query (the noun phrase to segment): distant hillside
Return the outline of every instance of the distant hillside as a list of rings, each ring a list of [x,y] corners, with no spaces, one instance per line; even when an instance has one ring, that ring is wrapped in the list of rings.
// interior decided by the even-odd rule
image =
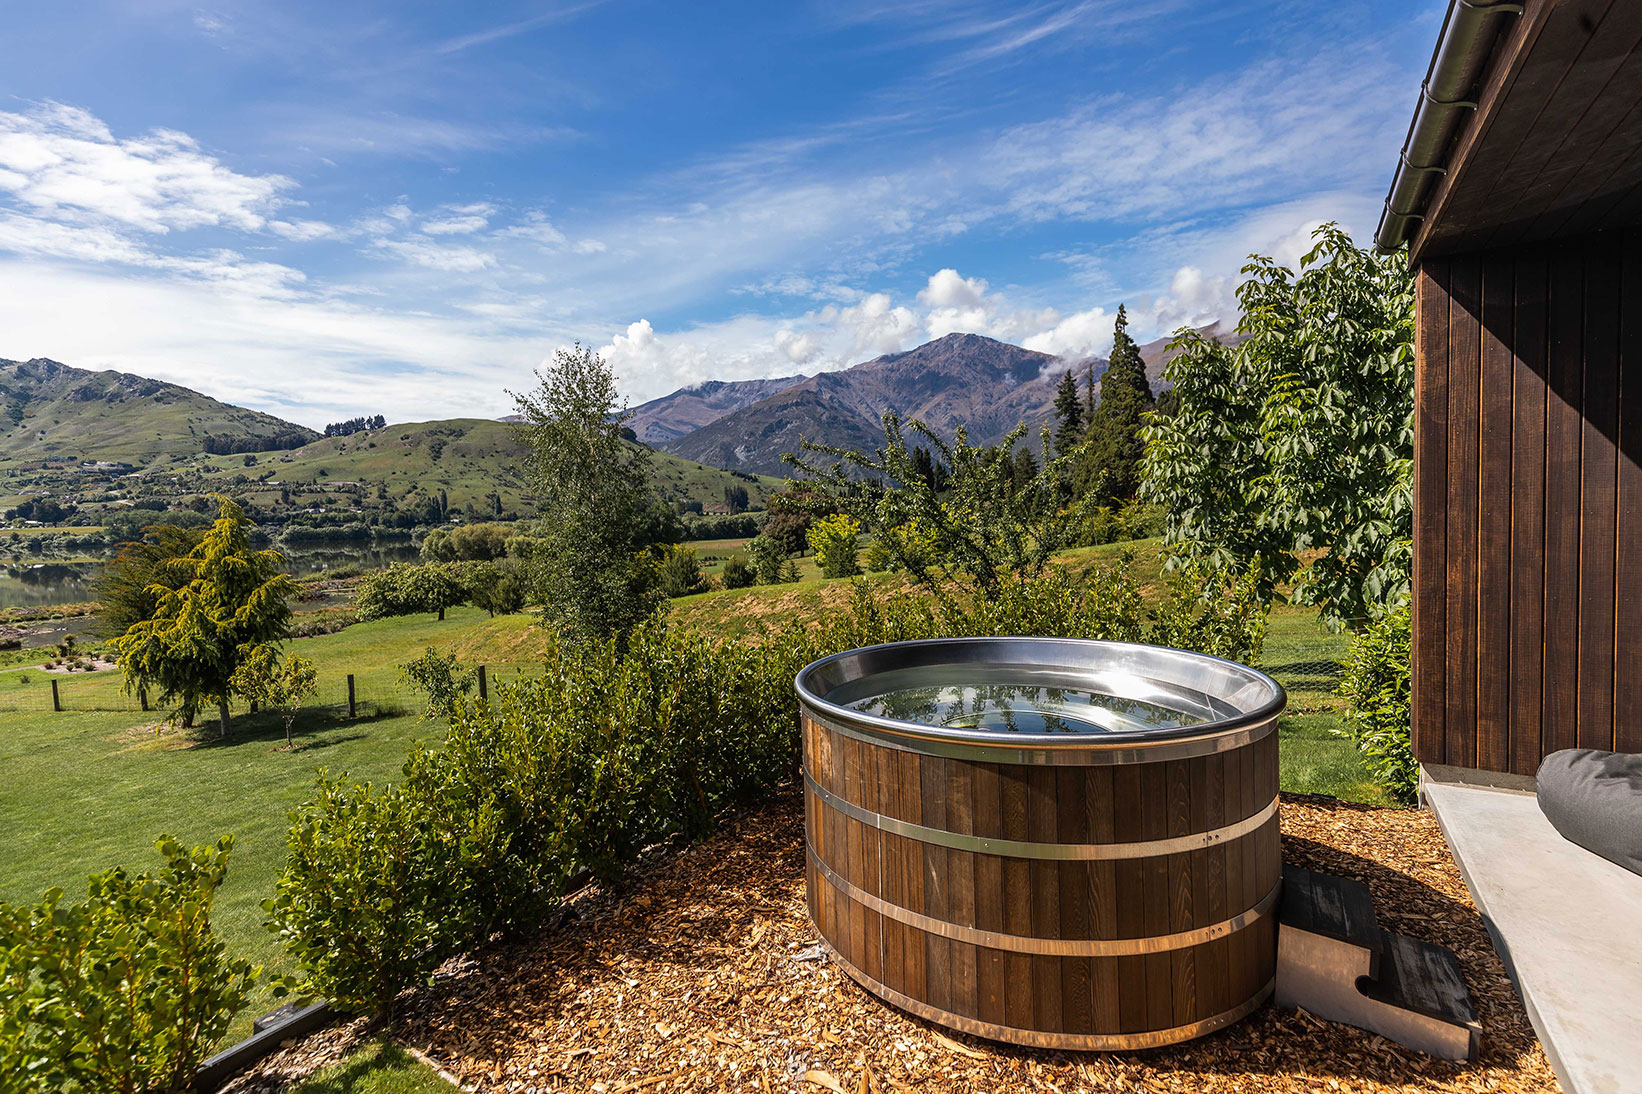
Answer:
[[[274,508],[283,496],[309,488],[349,493],[357,483],[370,501],[380,492],[395,503],[417,495],[432,496],[444,491],[451,509],[473,508],[482,513],[500,503],[502,510],[524,511],[529,509],[524,450],[509,424],[485,419],[460,418],[388,426],[343,437],[323,438],[293,451],[257,454],[249,465],[245,456],[211,457],[205,465],[250,480],[230,487],[232,492],[265,507]],[[723,470],[705,467],[665,452],[653,452],[651,479],[659,496],[668,501],[700,501],[704,507],[722,503],[726,486],[744,486],[754,508],[785,483],[775,479],[745,479]]]
[[[144,466],[162,458],[187,456],[203,452],[209,436],[225,447],[271,448],[300,445],[319,437],[317,432],[267,414],[230,405],[178,385],[113,371],[90,372],[39,357],[26,362],[0,359],[0,459],[27,461],[45,459],[99,460]]]
[[[881,416],[892,408],[904,418],[918,418],[947,436],[965,425],[973,442],[993,444],[1022,422],[1035,426],[1050,418],[1060,363],[1057,358],[974,334],[952,334],[907,352],[886,355],[844,370],[811,377],[722,417],[666,446],[670,451],[709,465],[780,474],[782,453],[799,451],[801,438],[844,447],[870,448],[882,439]]]
[[[1071,362],[974,334],[951,334],[907,352],[886,355],[843,370],[802,379],[767,381],[782,386],[778,391],[723,414],[665,444],[670,451],[711,466],[775,474],[786,473],[782,454],[799,452],[804,440],[846,448],[870,450],[882,441],[881,415],[892,409],[905,419],[918,418],[947,437],[964,425],[973,443],[994,444],[1023,422],[1028,426],[1028,443],[1036,447],[1038,427],[1052,419],[1055,386],[1062,371],[1071,366],[1081,386],[1091,374],[1097,384],[1109,362],[1098,357]],[[1171,359],[1166,336],[1139,348],[1153,386],[1161,390],[1163,366]],[[686,389],[645,406],[697,406]],[[1212,324],[1202,331],[1232,345],[1241,339]],[[744,385],[722,397],[725,404],[754,392]]]
[[[629,423],[640,441],[657,446],[665,445],[724,416],[781,391],[803,380],[802,375],[776,378],[741,381],[709,381],[684,388],[634,408]]]

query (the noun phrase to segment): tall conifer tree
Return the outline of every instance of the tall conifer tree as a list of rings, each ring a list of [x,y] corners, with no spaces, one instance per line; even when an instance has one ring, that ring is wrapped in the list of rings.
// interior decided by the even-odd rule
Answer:
[[[1085,463],[1085,489],[1098,490],[1108,501],[1127,501],[1135,496],[1138,486],[1138,468],[1143,449],[1139,432],[1143,414],[1152,409],[1155,403],[1138,346],[1127,332],[1126,309],[1120,304],[1115,323],[1114,343],[1109,366],[1101,378],[1100,401],[1091,417],[1089,457]]]
[[[1065,453],[1075,447],[1082,441],[1085,426],[1082,401],[1079,395],[1074,370],[1069,368],[1061,375],[1054,404],[1057,421],[1055,436],[1055,446],[1058,452]]]

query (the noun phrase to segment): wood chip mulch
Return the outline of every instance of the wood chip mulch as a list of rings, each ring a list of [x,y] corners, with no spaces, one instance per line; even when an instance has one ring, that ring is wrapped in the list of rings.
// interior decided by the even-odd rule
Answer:
[[[1423,812],[1375,808],[1298,795],[1282,796],[1285,862],[1361,880],[1371,888],[1382,926],[1451,947],[1459,956],[1484,1028],[1481,1062],[1458,1066],[1422,1056],[1366,1032],[1269,1006],[1226,1030],[1178,1047],[1118,1054],[1033,1051],[954,1035],[883,1004],[822,957],[804,904],[802,802],[795,790],[737,818],[701,845],[657,855],[620,894],[593,887],[572,901],[565,921],[534,940],[496,947],[445,966],[432,987],[403,1002],[398,1040],[469,1090],[481,1092],[778,1091],[857,1094],[897,1091],[1423,1092],[1427,1091],[1556,1092],[1558,1085],[1431,816]],[[291,1054],[315,1064],[335,1053],[292,1046]],[[239,1089],[279,1089],[251,1081]]]

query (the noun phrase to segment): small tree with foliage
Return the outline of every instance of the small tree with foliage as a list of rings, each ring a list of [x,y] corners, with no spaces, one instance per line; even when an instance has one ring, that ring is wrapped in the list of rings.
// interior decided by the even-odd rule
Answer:
[[[844,514],[837,514],[815,522],[809,530],[808,541],[824,577],[835,578],[856,576],[861,572],[858,562],[858,545],[861,527],[860,522]]]
[[[625,632],[650,615],[661,600],[650,564],[642,554],[649,542],[645,531],[652,504],[647,475],[649,450],[624,440],[621,429],[630,415],[618,398],[614,376],[601,357],[579,344],[572,349],[559,349],[547,371],[537,371],[538,389],[515,397],[522,422],[517,429],[529,450],[529,465],[540,515],[539,542],[534,553],[534,592],[544,608],[543,622],[578,640],[594,640]]]
[[[175,588],[182,576],[172,561],[187,555],[197,547],[205,534],[204,527],[186,528],[170,524],[160,524],[137,530],[138,539],[121,544],[113,557],[104,567],[95,585],[95,593],[98,603],[98,633],[106,639],[118,639],[137,623],[152,618],[162,594]]]
[[[1317,606],[1328,626],[1358,628],[1407,599],[1411,518],[1410,470],[1413,433],[1413,283],[1403,254],[1381,256],[1355,246],[1341,229],[1331,224],[1318,228],[1297,274],[1260,255],[1250,259],[1239,294],[1246,340],[1230,350],[1192,332],[1182,332],[1173,344],[1179,351],[1166,369],[1178,402],[1173,417],[1153,416],[1147,428],[1143,494],[1167,508],[1166,540],[1183,559],[1241,570],[1257,562],[1268,587],[1296,575],[1296,552],[1321,552],[1298,576],[1294,600]]]
[[[658,566],[658,577],[662,592],[669,598],[688,596],[706,591],[709,587],[708,579],[701,573],[695,549],[683,546],[674,546],[666,549],[664,555]]]
[[[275,645],[267,644],[254,648],[239,666],[231,680],[231,686],[235,692],[278,714],[284,726],[288,749],[293,747],[292,727],[303,702],[315,692],[317,683],[317,671],[312,661],[297,654],[283,655]]]
[[[788,573],[791,562],[787,551],[779,539],[762,534],[747,542],[748,561],[760,584],[780,584],[789,581]],[[789,580],[796,581],[797,577],[795,570]]]
[[[115,643],[128,692],[141,688],[157,692],[162,703],[178,702],[177,716],[188,726],[201,706],[212,702],[218,706],[221,735],[227,736],[232,679],[243,660],[258,646],[283,640],[291,615],[287,600],[296,591],[293,581],[280,570],[284,559],[276,550],[256,550],[250,544],[250,524],[234,501],[218,496],[219,517],[199,544],[186,555],[168,560],[159,568],[171,583],[158,598],[152,617],[133,624]]]
[[[512,614],[522,610],[525,603],[525,583],[521,565],[514,560],[504,559],[497,562],[474,562],[467,565],[462,576],[465,599],[473,606],[487,611],[491,617],[501,614]]]
[[[421,564],[397,563],[368,575],[356,592],[355,605],[361,619],[369,620],[435,611],[440,621],[445,620],[447,608],[466,602],[469,597],[468,574],[470,563]]]
[[[806,452],[836,457],[829,467],[795,456],[786,457],[812,479],[816,506],[848,514],[885,547],[894,564],[931,589],[944,592],[955,584],[969,584],[983,599],[995,599],[1008,584],[1028,583],[1039,575],[1052,555],[1066,545],[1082,514],[1082,503],[1064,503],[1063,479],[1077,452],[1053,456],[1025,484],[1016,484],[1013,451],[1026,432],[1023,424],[994,448],[971,446],[962,427],[950,444],[916,419],[904,426],[894,413],[884,416],[885,444],[872,454],[806,443]],[[945,490],[937,493],[919,472],[906,436],[908,431],[926,440],[948,471]],[[1050,447],[1047,427],[1042,440]]]
[[[721,578],[724,588],[729,589],[745,588],[754,585],[757,581],[757,574],[741,557],[732,557],[725,564],[721,574]]]

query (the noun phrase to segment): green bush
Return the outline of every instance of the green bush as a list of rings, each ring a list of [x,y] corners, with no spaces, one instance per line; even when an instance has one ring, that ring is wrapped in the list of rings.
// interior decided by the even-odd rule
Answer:
[[[212,900],[226,873],[233,840],[190,850],[166,836],[156,843],[168,865],[160,872],[131,875],[119,868],[91,877],[85,902],[65,906],[61,889],[51,889],[38,906],[22,907],[0,903],[0,1092],[77,1089],[88,1094],[185,1091],[192,1088],[197,1067],[243,1007],[260,970],[230,958],[209,927]]]
[[[469,927],[474,915],[461,883],[466,871],[452,867],[462,850],[428,799],[392,785],[379,789],[321,775],[314,797],[293,812],[285,865],[277,881],[275,896],[264,903],[270,926],[301,965],[303,993],[327,996],[338,1006],[379,1016],[387,1014],[400,990],[424,980],[454,948],[471,941]]]
[[[747,542],[747,553],[751,568],[755,572],[759,584],[780,584],[798,580],[795,566],[791,564],[788,553],[779,540],[771,536],[762,534]]]
[[[483,941],[491,931],[537,924],[581,868],[605,879],[617,878],[645,847],[674,837],[699,838],[727,809],[753,801],[796,774],[799,756],[798,707],[791,680],[804,664],[833,652],[882,642],[948,636],[1010,634],[1175,642],[1246,660],[1258,653],[1266,612],[1250,581],[1227,586],[1180,577],[1163,609],[1148,611],[1127,559],[1084,578],[1057,566],[1026,582],[1004,584],[990,597],[880,595],[867,580],[855,583],[851,606],[815,627],[769,631],[750,644],[724,642],[653,618],[623,638],[555,644],[538,679],[495,687],[487,703],[468,699],[453,659],[430,650],[413,669],[451,718],[442,747],[412,754],[403,786],[376,791],[323,780],[315,799],[298,812],[278,899],[269,907],[313,987],[352,1007],[381,1010],[401,990],[424,978],[439,958]]]
[[[430,720],[448,717],[459,700],[477,686],[477,680],[474,671],[459,669],[455,654],[441,654],[433,647],[427,647],[421,657],[400,666],[400,676],[403,683],[429,697],[424,717]]]
[[[726,562],[721,573],[721,579],[725,589],[732,589],[748,587],[754,585],[757,580],[757,575],[741,557],[733,557]]]
[[[663,549],[663,557],[658,566],[658,583],[664,595],[670,598],[692,595],[706,591],[709,587],[708,579],[701,573],[694,547],[672,546]]]
[[[849,577],[858,575],[861,571],[857,561],[858,543],[861,527],[859,522],[844,514],[837,514],[813,522],[807,533],[809,547],[815,554],[823,576],[827,578]]]
[[[1406,605],[1370,625],[1354,639],[1346,673],[1338,692],[1351,703],[1344,734],[1355,743],[1377,783],[1401,801],[1412,802],[1418,794],[1418,765],[1411,744],[1410,613]]]

